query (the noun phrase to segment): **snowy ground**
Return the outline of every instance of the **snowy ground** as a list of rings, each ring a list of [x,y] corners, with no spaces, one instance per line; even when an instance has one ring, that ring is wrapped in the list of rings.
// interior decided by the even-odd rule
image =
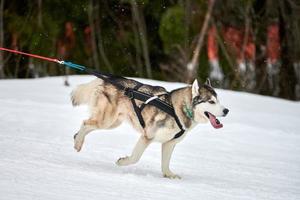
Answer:
[[[77,84],[93,79],[91,76],[75,76],[70,78],[72,86],[68,88],[62,86],[63,82],[61,77],[37,79],[33,80],[0,80],[0,200],[67,199],[98,199],[163,199],[197,199],[210,200],[259,199],[263,200],[270,199],[295,200],[300,198],[300,104],[284,100],[237,92],[218,90],[219,95],[223,104],[231,110],[228,117],[220,120],[224,123],[224,128],[219,130],[213,129],[210,124],[197,126],[176,148],[171,161],[171,169],[184,178],[180,180],[170,180],[162,177],[160,170],[160,144],[153,144],[147,149],[140,162],[133,166],[119,168],[114,163],[119,157],[130,154],[138,136],[126,123],[114,130],[106,131],[96,131],[88,136],[82,152],[78,153],[73,150],[73,135],[78,129],[82,120],[87,116],[86,107],[72,108],[69,98],[70,91]],[[144,82],[164,86],[171,90],[183,84],[168,83],[144,80]]]

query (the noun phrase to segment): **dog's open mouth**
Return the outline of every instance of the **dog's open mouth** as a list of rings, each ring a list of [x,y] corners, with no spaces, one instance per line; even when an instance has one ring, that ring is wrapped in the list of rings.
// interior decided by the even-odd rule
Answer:
[[[205,111],[207,112],[204,112],[204,113],[209,120],[212,126],[217,129],[220,128],[224,127],[223,126],[222,122],[221,124],[220,122],[214,115],[209,112]]]

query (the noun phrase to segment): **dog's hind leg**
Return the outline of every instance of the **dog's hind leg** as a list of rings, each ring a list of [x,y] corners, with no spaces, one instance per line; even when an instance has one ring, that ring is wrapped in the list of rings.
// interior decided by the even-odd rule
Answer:
[[[126,166],[132,164],[136,164],[134,163],[138,162],[142,155],[145,150],[151,142],[152,141],[148,139],[143,136],[141,136],[138,141],[131,155],[132,156],[123,157],[119,159],[118,160],[116,163],[117,165],[122,166]]]
[[[85,136],[92,131],[96,129],[98,129],[97,122],[95,121],[90,120],[85,120],[81,126],[80,130],[74,136],[74,148],[79,152],[81,149],[84,142]]]
[[[162,159],[161,163],[162,171],[164,177],[171,178],[173,179],[178,178],[180,179],[181,177],[173,173],[169,168],[169,167],[171,156],[173,152],[174,148],[176,144],[177,143],[172,140],[168,142],[162,144]]]

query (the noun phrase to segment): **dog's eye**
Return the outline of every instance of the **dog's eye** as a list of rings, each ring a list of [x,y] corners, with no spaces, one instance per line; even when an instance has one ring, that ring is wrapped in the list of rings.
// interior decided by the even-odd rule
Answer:
[[[211,100],[212,101],[207,101],[211,104],[215,104],[215,102]]]

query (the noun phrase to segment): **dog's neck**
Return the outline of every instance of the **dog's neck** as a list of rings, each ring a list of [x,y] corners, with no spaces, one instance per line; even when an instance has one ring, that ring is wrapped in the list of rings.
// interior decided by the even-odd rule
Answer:
[[[175,90],[171,93],[171,101],[177,115],[181,123],[184,125],[185,129],[189,129],[193,127],[194,124],[195,126],[195,121],[193,120],[194,114],[192,108],[192,90],[191,86],[189,86]],[[177,96],[176,94],[177,92]]]

